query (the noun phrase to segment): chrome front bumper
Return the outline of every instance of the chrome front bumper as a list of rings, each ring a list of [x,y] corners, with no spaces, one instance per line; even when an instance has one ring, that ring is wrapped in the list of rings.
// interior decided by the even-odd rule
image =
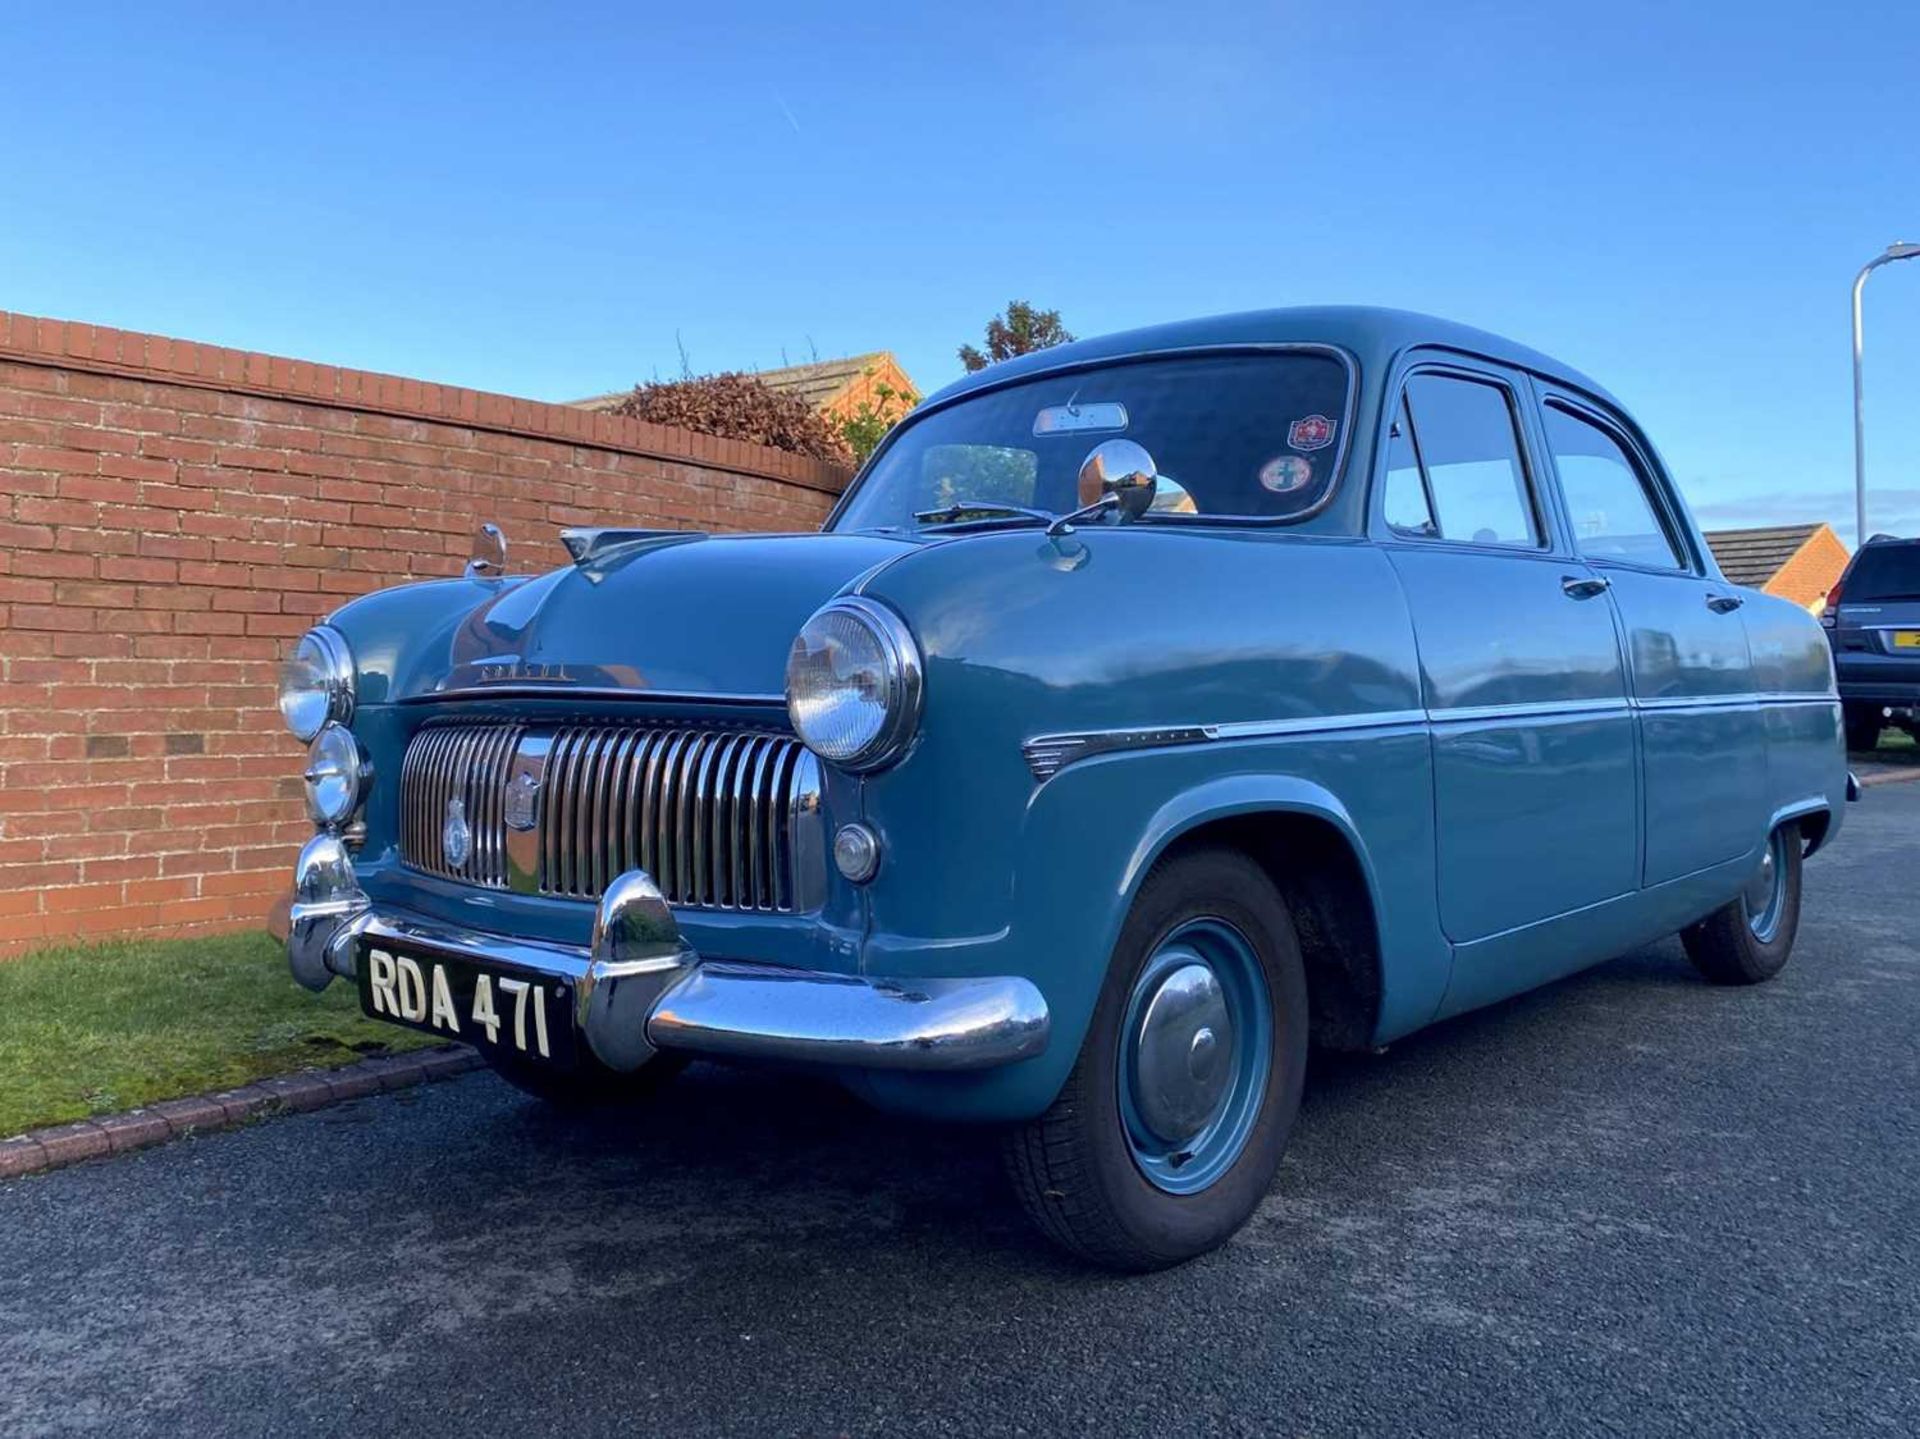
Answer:
[[[318,991],[336,977],[355,978],[356,956],[367,947],[386,947],[532,971],[571,991],[579,1030],[595,1057],[614,1071],[633,1071],[662,1049],[752,1060],[800,1061],[855,1068],[926,1071],[978,1070],[1033,1057],[1047,1046],[1050,1013],[1032,982],[1016,977],[897,979],[842,975],[731,961],[704,960],[684,942],[669,906],[644,870],[628,871],[610,885],[598,903],[591,946],[583,948],[481,932],[375,905],[358,887],[344,845],[323,834],[303,848],[296,870],[295,894],[283,920],[291,970],[300,984]]]

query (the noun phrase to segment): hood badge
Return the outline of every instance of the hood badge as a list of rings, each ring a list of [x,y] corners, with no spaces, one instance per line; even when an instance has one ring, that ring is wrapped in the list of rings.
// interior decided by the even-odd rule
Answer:
[[[541,781],[530,772],[522,771],[505,789],[503,804],[504,823],[512,830],[524,832],[533,829],[537,821]]]
[[[479,685],[509,684],[570,685],[579,683],[575,676],[569,673],[566,664],[526,663],[517,655],[499,655],[471,661],[477,673],[473,682]]]
[[[453,868],[458,869],[466,864],[472,853],[472,833],[464,812],[464,806],[461,798],[453,797],[448,802],[441,836],[445,861]]]

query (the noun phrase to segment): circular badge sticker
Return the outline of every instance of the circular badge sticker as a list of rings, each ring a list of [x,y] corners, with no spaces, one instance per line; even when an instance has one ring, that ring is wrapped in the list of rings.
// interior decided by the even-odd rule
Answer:
[[[1313,478],[1313,467],[1310,461],[1298,455],[1282,455],[1269,460],[1259,469],[1258,478],[1263,488],[1272,493],[1283,494],[1296,492],[1310,484]]]

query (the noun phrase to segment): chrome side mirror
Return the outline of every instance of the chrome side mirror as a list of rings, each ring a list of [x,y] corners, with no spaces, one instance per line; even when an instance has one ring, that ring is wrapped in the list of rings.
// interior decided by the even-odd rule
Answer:
[[[506,573],[507,555],[507,543],[501,529],[493,523],[483,523],[474,532],[469,558],[463,574],[468,578],[485,580],[502,578]]]
[[[1094,447],[1083,462],[1078,478],[1078,499],[1083,507],[1098,504],[1104,497],[1112,496],[1120,517],[1126,520],[1136,520],[1152,506],[1158,484],[1155,461],[1142,445],[1127,439],[1110,439]]]

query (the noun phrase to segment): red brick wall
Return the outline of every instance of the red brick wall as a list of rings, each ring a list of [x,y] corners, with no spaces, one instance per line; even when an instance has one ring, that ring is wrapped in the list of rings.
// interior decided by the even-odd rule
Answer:
[[[506,529],[516,570],[541,570],[565,559],[554,534],[561,525],[618,522],[719,529],[811,529],[822,519],[847,476],[812,459],[561,406],[0,311],[0,957],[61,939],[125,933],[184,933],[258,925],[309,830],[298,795],[298,748],[273,709],[278,662],[294,638],[348,598],[383,585],[458,573],[476,523],[492,519]]]

